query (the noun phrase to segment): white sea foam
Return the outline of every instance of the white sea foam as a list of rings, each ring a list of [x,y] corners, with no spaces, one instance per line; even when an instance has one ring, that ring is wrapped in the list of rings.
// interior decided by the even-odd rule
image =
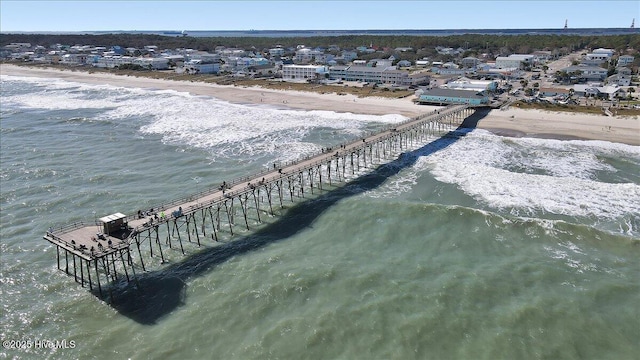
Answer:
[[[617,152],[623,156],[640,157],[640,148],[631,146],[605,142],[548,140],[544,139],[508,139],[492,135],[478,130],[447,148],[420,159],[416,165],[417,169],[429,170],[438,181],[455,184],[466,193],[494,208],[511,210],[515,215],[529,215],[547,212],[561,215],[620,219],[630,215],[640,216],[640,185],[633,183],[608,183],[599,178],[598,171],[615,172],[615,168],[599,159],[597,154]]]
[[[174,97],[162,97],[140,104],[135,108],[121,106],[111,112],[110,116],[124,117],[144,114],[153,116],[153,121],[141,128],[142,133],[161,134],[165,142],[185,145],[211,150],[220,156],[229,153],[241,153],[248,156],[259,154],[272,153],[278,154],[280,160],[290,160],[319,150],[322,146],[305,142],[304,138],[314,129],[327,128],[339,133],[344,137],[363,134],[365,127],[372,122],[391,123],[403,121],[404,117],[397,115],[377,116],[348,114],[325,111],[311,111],[305,112],[293,110],[269,109],[233,104],[215,99],[198,97],[186,98],[176,102]]]
[[[310,132],[319,128],[330,129],[345,139],[363,135],[367,126],[372,123],[396,123],[407,119],[402,115],[364,115],[326,111],[300,111],[234,104],[204,96],[195,96],[185,92],[163,90],[124,88],[107,85],[91,85],[55,79],[3,76],[3,81],[25,81],[39,86],[42,90],[35,93],[12,95],[3,100],[21,107],[63,110],[84,109],[106,109],[97,116],[97,120],[126,121],[133,119],[149,119],[140,128],[141,133],[161,135],[164,143],[210,150],[214,156],[274,154],[279,161],[288,161],[319,151],[322,146],[305,141]]]
[[[28,108],[52,110],[98,109],[110,108],[118,105],[116,96],[91,96],[91,91],[103,90],[109,88],[107,85],[89,85],[56,79],[23,77],[7,76],[2,76],[2,81],[12,81],[27,82],[38,86],[39,91],[31,92],[27,94],[19,94],[6,96],[2,99],[4,104],[9,104],[23,108]],[[117,89],[114,87],[109,87],[113,90]],[[123,88],[119,91],[126,91]]]

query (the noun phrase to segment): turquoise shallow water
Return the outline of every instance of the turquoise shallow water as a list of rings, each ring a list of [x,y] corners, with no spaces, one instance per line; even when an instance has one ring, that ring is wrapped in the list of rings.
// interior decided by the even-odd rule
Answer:
[[[405,156],[404,160],[308,202],[298,204],[254,232],[243,232],[199,252],[191,245],[188,257],[169,250],[167,265],[154,262],[150,272],[138,275],[145,291],[119,287],[117,303],[107,305],[55,268],[55,249],[41,238],[48,227],[120,212],[128,213],[204,189],[214,184],[260,170],[268,164],[306,155],[404,118],[392,115],[380,117],[326,112],[301,112],[235,105],[175,92],[93,86],[58,81],[3,76],[0,134],[1,254],[2,340],[66,341],[67,348],[0,349],[2,358],[49,359],[204,359],[635,359],[640,351],[640,148],[607,142],[501,138],[476,129],[461,140],[437,141]]]

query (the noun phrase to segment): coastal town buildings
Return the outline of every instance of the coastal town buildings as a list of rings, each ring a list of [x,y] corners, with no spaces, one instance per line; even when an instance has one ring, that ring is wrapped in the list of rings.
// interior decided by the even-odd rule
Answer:
[[[566,97],[571,89],[572,97],[593,96],[609,98],[625,94],[626,88],[637,84],[637,64],[634,50],[628,49],[617,56],[615,50],[603,48],[583,51],[578,64],[547,72],[544,65],[558,57],[564,50],[538,50],[528,54],[509,54],[505,48],[500,48],[497,56],[487,51],[470,53],[468,49],[439,46],[429,50],[398,46],[393,49],[371,45],[348,49],[333,45],[310,47],[303,45],[284,47],[280,45],[262,49],[216,46],[211,52],[188,48],[162,49],[152,44],[136,48],[113,45],[102,46],[57,44],[46,48],[28,43],[12,43],[0,48],[0,58],[28,62],[55,63],[75,67],[121,68],[157,71],[171,71],[184,74],[221,74],[234,77],[267,78],[295,82],[321,82],[337,84],[353,81],[366,85],[393,89],[425,87],[425,91],[421,94],[421,102],[485,104],[488,98],[500,94],[508,83],[517,84],[523,79],[522,93],[529,97]],[[590,84],[582,87],[571,88],[575,84]],[[550,85],[554,78],[560,85]],[[429,56],[417,57],[420,52]]]

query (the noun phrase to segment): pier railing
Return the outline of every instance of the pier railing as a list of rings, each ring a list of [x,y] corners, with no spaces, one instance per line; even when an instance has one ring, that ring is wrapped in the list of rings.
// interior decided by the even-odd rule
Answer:
[[[268,167],[256,173],[246,176],[239,177],[224,183],[229,187],[233,187],[251,180],[265,176],[277,169],[281,169],[295,165],[326,153],[326,150],[321,152],[310,154],[309,155],[285,162],[279,162],[273,163],[273,168]],[[153,208],[153,214],[164,210],[208,196],[221,190],[220,186],[209,188],[188,196],[175,199],[162,203]],[[389,124],[378,130],[365,133],[362,137],[366,138],[380,134],[385,132],[433,115],[439,114],[444,116],[448,113],[446,109],[441,111],[437,110],[414,117],[398,123]],[[221,196],[206,203],[206,205],[222,201],[229,196],[233,196],[247,191],[247,189],[242,189],[231,192],[227,192],[225,196]],[[336,144],[333,148],[341,148],[353,143],[353,141]],[[320,160],[300,170],[306,170],[309,168],[315,167],[324,162]],[[137,215],[130,215],[126,218],[129,221],[136,219]],[[355,149],[363,148],[370,143],[365,142],[360,146]],[[383,140],[388,139],[392,134],[381,138],[377,140]],[[168,218],[172,214],[166,214]]]

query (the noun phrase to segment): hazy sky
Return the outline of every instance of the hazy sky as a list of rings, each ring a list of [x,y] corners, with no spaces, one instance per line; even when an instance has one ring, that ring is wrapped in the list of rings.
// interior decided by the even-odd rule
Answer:
[[[547,0],[529,1],[510,0],[492,1],[471,0],[467,1],[391,1],[342,1],[336,0],[314,1],[161,1],[96,1],[90,0],[57,1],[0,0],[0,32],[21,31],[43,32],[48,31],[167,30],[276,30],[443,29],[562,28],[566,18],[570,28],[585,28],[629,27],[634,17],[640,23],[640,0],[558,1]]]

